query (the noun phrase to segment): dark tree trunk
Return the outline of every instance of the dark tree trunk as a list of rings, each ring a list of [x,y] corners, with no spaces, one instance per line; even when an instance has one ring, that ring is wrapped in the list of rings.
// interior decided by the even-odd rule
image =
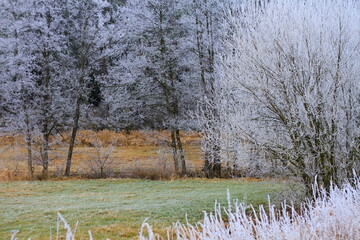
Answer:
[[[205,158],[204,173],[206,178],[221,178],[221,163],[219,162],[212,162],[212,160],[206,159]],[[206,153],[205,154],[206,156]]]
[[[301,176],[305,186],[305,193],[307,198],[312,199],[314,197],[313,194],[313,182],[310,176],[308,175],[304,172],[302,172]]]
[[[173,152],[174,165],[176,174],[179,174],[179,164],[177,151],[176,138],[176,134],[174,130],[171,130],[171,144]]]
[[[30,180],[31,178],[31,181],[34,177],[33,173],[34,173],[32,157],[32,141],[30,125],[29,118],[28,114],[26,112],[25,116],[26,134],[25,138],[27,149],[27,160],[28,176]],[[26,111],[26,107],[23,107],[24,111]]]
[[[34,177],[33,173],[34,173],[33,165],[32,160],[32,141],[30,133],[26,133],[26,137],[27,153],[27,161],[28,173],[28,177],[32,180]]]
[[[43,152],[42,153],[42,164],[43,168],[42,175],[43,179],[47,179],[48,177],[49,157],[49,152],[50,148],[49,143],[49,139],[51,130],[50,123],[51,122],[49,114],[49,110],[51,106],[50,103],[50,97],[48,92],[46,92],[44,96],[44,119],[42,132],[42,136],[43,140],[42,147]],[[48,90],[50,78],[49,76],[45,81],[45,86]]]
[[[211,168],[213,176],[216,177],[221,178],[221,167],[220,150],[220,145],[217,143],[216,142],[213,146],[213,161],[211,165]]]
[[[205,155],[204,173],[206,178],[221,178],[221,164],[220,147],[219,143],[215,142],[211,139],[212,140],[206,140],[204,141],[208,141],[209,145],[205,147],[204,155]]]
[[[49,134],[47,133],[48,134],[43,134],[43,145],[42,162],[43,169],[42,171],[42,175],[43,179],[47,179],[49,176],[48,172],[49,162]],[[46,126],[46,131],[47,129],[47,124]]]
[[[203,10],[204,23],[204,26],[198,16],[196,16],[195,23],[197,27],[196,34],[196,39],[197,51],[200,69],[200,82],[203,92],[203,104],[208,104],[211,106],[211,110],[206,113],[204,117],[212,126],[205,130],[205,140],[204,158],[205,156],[204,173],[207,178],[221,177],[220,145],[218,141],[219,133],[216,125],[218,121],[218,115],[214,105],[215,87],[215,80],[214,76],[215,68],[215,56],[214,43],[213,26],[214,28],[213,18],[208,10]]]
[[[66,163],[65,176],[70,176],[72,160],[72,156],[76,138],[77,133],[79,125],[80,114],[81,100],[81,96],[78,96],[76,103],[75,114],[74,112],[73,122],[73,126],[70,140],[68,152],[67,159]]]
[[[185,156],[181,140],[179,128],[178,130],[177,128],[176,133],[177,146],[180,157],[181,171],[181,175],[184,176],[187,174],[187,170],[186,165]]]

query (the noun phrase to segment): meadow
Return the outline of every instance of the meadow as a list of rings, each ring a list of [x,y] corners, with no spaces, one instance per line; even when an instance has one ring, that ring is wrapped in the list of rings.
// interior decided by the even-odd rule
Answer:
[[[57,212],[61,213],[72,227],[79,221],[76,233],[77,239],[88,239],[88,230],[92,231],[94,239],[137,239],[142,222],[147,218],[149,223],[157,233],[164,234],[173,223],[179,220],[184,223],[186,214],[189,222],[193,224],[203,218],[203,211],[210,212],[214,210],[214,204],[215,200],[226,206],[226,190],[230,191],[233,199],[238,199],[246,204],[258,205],[263,204],[267,205],[267,197],[274,199],[280,194],[288,190],[289,183],[280,181],[258,181],[246,179],[230,180],[181,179],[166,181],[159,181],[132,179],[73,180],[62,181],[14,181],[0,182],[0,239],[10,239],[12,230],[19,230],[17,239],[50,239],[50,234],[55,235],[57,223]]]
[[[286,181],[252,179],[248,178],[238,179],[200,179],[203,162],[201,147],[201,136],[195,132],[181,132],[187,161],[187,166],[192,178],[178,178],[174,175],[172,154],[169,141],[170,137],[168,131],[139,131],[123,132],[101,131],[97,132],[85,130],[79,132],[73,157],[72,176],[68,178],[63,177],[69,134],[63,133],[52,137],[50,172],[50,181],[27,181],[26,152],[23,136],[3,136],[0,140],[0,239],[10,239],[12,230],[18,230],[17,239],[51,239],[56,234],[57,222],[57,212],[61,213],[73,228],[78,220],[76,235],[78,239],[88,239],[88,230],[92,231],[94,239],[138,239],[140,228],[146,218],[156,232],[164,235],[175,221],[194,223],[202,220],[204,211],[210,212],[214,210],[215,201],[225,205],[227,188],[231,193],[233,198],[252,205],[267,204],[268,196],[278,202],[289,192],[294,183]],[[106,179],[97,179],[90,167],[99,152],[103,153],[107,151],[113,145],[108,166],[111,170]],[[41,166],[34,146],[35,173],[37,177],[41,176]],[[63,240],[65,232],[61,231],[62,237]],[[94,145],[100,146],[97,150]]]

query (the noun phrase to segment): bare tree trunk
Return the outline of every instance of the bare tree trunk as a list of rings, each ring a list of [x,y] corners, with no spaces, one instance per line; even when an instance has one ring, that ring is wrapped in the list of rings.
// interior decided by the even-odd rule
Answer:
[[[211,168],[213,176],[214,177],[215,177],[221,178],[221,162],[220,149],[220,145],[218,142],[213,145],[213,160]]]
[[[207,156],[207,153],[209,152],[205,152],[204,154],[204,158],[205,158],[203,171],[206,178],[210,178],[210,167],[209,167],[210,165],[209,156]]]
[[[203,104],[209,104],[211,110],[206,113],[204,117],[206,122],[207,120],[211,125],[205,131],[205,139],[204,139],[206,147],[204,149],[205,164],[204,165],[204,173],[207,178],[221,177],[220,145],[218,141],[218,131],[219,131],[215,125],[218,117],[217,111],[214,106],[215,102],[214,99],[215,91],[214,80],[215,62],[214,63],[215,55],[214,45],[213,24],[213,20],[211,14],[208,10],[204,10],[203,14],[205,19],[203,24],[197,15],[195,18],[196,30],[196,37],[197,51],[200,68],[200,83],[203,90]],[[203,4],[207,5],[206,0]],[[206,77],[208,73],[210,77]],[[207,101],[204,100],[206,97]]]
[[[239,177],[240,169],[240,151],[244,151],[244,148],[240,149],[240,145],[236,137],[233,143],[234,149],[234,154],[233,171],[233,176],[238,177]]]
[[[355,142],[351,144],[351,140],[349,139],[352,139],[351,134],[352,132],[350,126],[350,122],[353,117],[352,115],[353,107],[352,89],[351,86],[348,90],[348,110],[346,113],[346,122],[347,120],[346,129],[346,143],[345,143],[347,155],[346,167],[346,175],[348,179],[351,179],[355,177],[354,174],[354,164],[358,158],[356,152],[358,151],[355,149],[360,149],[359,138],[359,140],[355,140]]]
[[[208,140],[205,139],[205,141],[208,141],[207,147],[205,147],[204,152],[205,160],[204,169],[205,177],[209,178],[213,178],[218,177],[216,178],[221,178],[221,166],[220,145],[217,141],[212,139]]]
[[[231,177],[233,176],[232,167],[230,164],[232,155],[233,151],[232,149],[234,149],[233,144],[230,139],[234,139],[234,136],[233,138],[232,134],[227,133],[226,140],[226,158],[225,156],[224,160],[226,163],[226,169],[225,173],[227,178]]]
[[[31,133],[29,116],[27,112],[26,111],[26,106],[24,103],[23,108],[24,113],[25,111],[25,118],[26,134],[25,138],[27,149],[27,162],[28,172],[28,176],[31,180],[35,177],[33,176],[34,168],[33,170],[32,147],[32,138]]]
[[[234,150],[234,159],[233,166],[232,175],[236,177],[239,177],[239,155],[238,150]]]
[[[32,158],[32,140],[30,132],[29,125],[28,116],[26,116],[26,129],[27,127],[26,136],[27,154],[27,162],[28,172],[28,176],[31,180],[34,178],[33,171],[34,173]]]
[[[304,171],[301,173],[301,177],[304,183],[305,187],[305,193],[307,198],[311,199],[316,196],[313,196],[313,184],[312,186],[313,180],[308,176],[310,175],[307,175]]]
[[[43,146],[42,163],[43,169],[42,173],[42,177],[45,179],[49,178],[48,177],[49,158],[49,134],[44,134],[43,137]]]
[[[87,57],[85,56],[81,56],[80,61],[80,71],[81,73],[78,79],[78,85],[79,89],[78,89],[76,102],[74,115],[73,118],[73,124],[71,136],[70,140],[69,145],[68,153],[66,163],[66,167],[64,175],[66,176],[70,176],[72,160],[72,156],[76,138],[78,129],[79,127],[79,121],[81,112],[81,106],[82,96],[81,89],[84,84],[85,70],[85,69],[87,65]],[[81,44],[81,49],[85,49],[85,44],[83,41]]]
[[[181,171],[181,175],[184,176],[187,174],[187,170],[186,165],[185,156],[181,140],[179,128],[178,130],[177,128],[176,132],[177,146],[180,156]]]
[[[78,96],[76,103],[76,107],[73,119],[73,126],[70,140],[68,152],[67,159],[66,163],[65,176],[70,176],[71,167],[73,150],[74,148],[76,137],[78,129],[80,116],[81,98],[81,96]]]
[[[49,143],[49,139],[51,131],[51,129],[50,125],[51,119],[49,115],[49,113],[51,106],[50,88],[51,74],[50,67],[48,61],[45,62],[44,71],[44,81],[45,93],[43,97],[44,104],[43,107],[44,120],[43,124],[42,135],[43,140],[42,147],[43,151],[42,156],[42,165],[43,167],[42,176],[45,180],[46,179],[48,178],[49,156],[49,149],[50,151]],[[50,54],[48,51],[44,51],[43,56],[47,59],[49,58]]]
[[[215,162],[213,159],[213,157],[209,158],[208,152],[206,153],[205,154],[205,160],[204,169],[205,177],[210,178],[221,178],[221,163],[218,161]]]
[[[28,173],[28,177],[32,180],[34,177],[33,173],[34,173],[33,165],[32,160],[32,149],[31,136],[28,134],[26,134],[26,138],[27,152],[27,161]]]
[[[179,164],[177,152],[176,140],[176,136],[175,136],[176,134],[174,130],[172,128],[171,131],[171,144],[173,151],[173,155],[175,170],[176,174],[179,174]]]

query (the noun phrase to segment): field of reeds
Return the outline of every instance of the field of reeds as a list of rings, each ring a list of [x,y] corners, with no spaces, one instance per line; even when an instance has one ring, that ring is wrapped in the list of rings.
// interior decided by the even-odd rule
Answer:
[[[169,178],[174,174],[172,151],[170,145],[170,133],[167,131],[145,131],[117,132],[106,130],[97,132],[89,130],[82,130],[78,134],[73,156],[72,174],[78,177],[97,177],[96,166],[99,156],[104,155],[111,151],[106,166],[109,171],[106,174],[107,177],[128,177],[158,179]],[[27,172],[26,158],[27,154],[23,135],[12,135],[0,136],[0,180],[26,180]],[[50,174],[54,177],[61,177],[64,172],[68,147],[69,133],[62,133],[52,137],[51,142],[50,161]],[[193,175],[201,169],[203,165],[202,154],[200,148],[201,137],[199,133],[195,132],[182,132],[181,135],[185,151],[188,169]],[[34,159],[35,175],[41,175],[40,157],[36,155],[38,146],[34,143]]]

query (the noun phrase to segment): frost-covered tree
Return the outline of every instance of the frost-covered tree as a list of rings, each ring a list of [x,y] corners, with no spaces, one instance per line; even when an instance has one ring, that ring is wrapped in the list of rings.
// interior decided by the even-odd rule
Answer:
[[[22,96],[20,95],[21,91],[18,87],[20,85],[23,90],[25,88],[24,79],[27,75],[22,72],[27,67],[20,61],[19,50],[18,46],[20,29],[17,24],[25,13],[25,5],[20,1],[4,1],[0,3],[0,33],[1,31],[0,40],[0,71],[2,76],[1,81],[0,99],[1,119],[1,132],[6,134],[13,133],[23,133],[25,137],[27,148],[27,154],[28,176],[33,179],[33,167],[32,138],[35,133],[30,125],[30,121],[33,122],[33,118],[30,115],[28,100],[24,90]]]
[[[44,175],[48,174],[49,152],[51,147],[50,138],[53,133],[72,127],[66,169],[67,176],[70,172],[72,153],[79,124],[81,113],[89,102],[94,103],[99,101],[99,94],[96,90],[98,78],[103,77],[107,74],[107,58],[111,53],[108,47],[114,30],[113,23],[113,6],[105,1],[83,1],[79,0],[39,1],[35,0],[27,1],[9,1],[2,2],[1,15],[1,62],[5,63],[1,71],[5,77],[3,96],[1,96],[6,104],[1,108],[6,112],[6,121],[8,128],[25,135],[28,151],[28,162],[31,163],[34,139],[41,138],[40,157]]]
[[[195,61],[194,78],[200,88],[197,89],[200,96],[197,101],[198,109],[196,117],[199,123],[198,129],[202,131],[204,135],[204,139],[202,145],[205,161],[204,172],[207,177],[221,177],[221,134],[220,119],[218,101],[218,90],[216,86],[216,69],[215,60],[219,46],[221,26],[221,13],[223,5],[223,1],[205,0],[190,0],[184,2],[186,9],[183,19],[189,29],[190,35],[193,37],[189,40]]]
[[[66,176],[70,175],[72,156],[77,133],[80,123],[82,112],[86,110],[89,101],[88,96],[90,96],[90,101],[100,101],[93,98],[99,97],[99,93],[94,96],[94,88],[89,90],[89,86],[96,87],[97,80],[106,76],[108,72],[107,67],[109,56],[113,54],[110,48],[115,26],[114,25],[115,10],[112,5],[102,0],[75,0],[73,1],[68,1],[67,5],[64,11],[67,15],[67,40],[68,48],[65,57],[66,61],[64,63],[67,69],[66,73],[71,82],[72,93],[69,100],[73,108],[71,112],[72,124],[71,133],[65,171]]]
[[[187,45],[188,33],[187,27],[182,21],[183,7],[180,1],[170,0],[171,1],[159,0],[135,1],[128,1],[123,9],[124,27],[124,36],[122,40],[123,48],[122,50],[123,54],[119,61],[120,76],[118,78],[121,82],[122,95],[128,98],[128,109],[142,112],[143,116],[148,114],[160,117],[160,127],[168,129],[171,133],[171,144],[173,151],[173,155],[176,172],[183,175],[187,172],[184,152],[180,135],[180,129],[184,128],[184,114],[190,106],[186,104],[197,95],[190,93],[190,88],[195,85],[191,80],[192,70],[189,45]],[[124,107],[119,105],[113,107]]]
[[[228,11],[228,34],[223,38],[227,51],[223,51],[219,59],[221,70],[221,81],[229,107],[238,113],[239,117],[229,119],[229,125],[237,128],[248,144],[258,149],[258,157],[272,160],[284,169],[301,178],[309,191],[315,179],[328,190],[332,182],[337,185],[344,177],[352,177],[353,169],[359,169],[360,126],[359,122],[360,104],[360,48],[360,3],[356,1],[325,0],[321,1],[310,0],[296,1],[275,0],[273,1],[262,1],[258,4],[254,4],[250,1],[234,9]]]
[[[1,41],[3,50],[2,54],[5,65],[1,72],[5,79],[4,88],[6,89],[3,97],[6,103],[7,114],[5,122],[9,131],[17,132],[24,134],[28,151],[28,164],[29,176],[32,177],[33,172],[32,161],[34,148],[33,144],[36,138],[40,143],[37,150],[43,170],[43,176],[47,177],[50,158],[49,154],[51,145],[50,137],[57,129],[64,117],[64,97],[62,93],[63,80],[59,58],[63,49],[63,39],[64,23],[61,11],[63,2],[59,1],[54,2],[20,1],[3,1],[1,10],[2,34]]]

